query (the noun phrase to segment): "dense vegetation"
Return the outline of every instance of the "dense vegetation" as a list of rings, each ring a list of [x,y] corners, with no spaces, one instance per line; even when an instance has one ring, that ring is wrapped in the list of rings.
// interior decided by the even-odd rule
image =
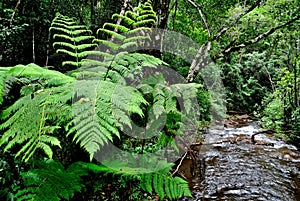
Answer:
[[[63,1],[45,0],[25,1],[0,1],[0,109],[0,200],[9,200],[174,200],[183,196],[191,196],[187,182],[173,170],[177,167],[174,163],[196,139],[186,139],[197,134],[211,122],[224,117],[226,109],[238,112],[248,112],[260,119],[263,127],[276,132],[279,136],[299,145],[300,139],[300,0],[213,1],[189,0],[116,1],[80,0]],[[179,38],[167,38],[170,44],[180,44],[179,49],[190,48],[188,53],[194,57],[189,61],[184,56],[164,51],[164,47],[152,49],[157,35],[164,36],[156,27],[182,34],[198,44],[197,48],[181,44]],[[224,84],[217,81],[220,76]],[[212,63],[215,68],[208,68]],[[161,69],[174,69],[167,71]]]

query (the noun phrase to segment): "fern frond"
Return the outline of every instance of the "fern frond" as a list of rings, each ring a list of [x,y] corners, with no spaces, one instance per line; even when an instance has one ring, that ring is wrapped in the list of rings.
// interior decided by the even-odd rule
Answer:
[[[43,126],[46,120],[44,114],[44,109],[40,105],[40,100],[33,101],[30,95],[20,99],[25,106],[17,110],[10,119],[9,119],[0,126],[0,130],[5,130],[5,131],[0,140],[0,146],[7,142],[7,144],[4,149],[4,151],[8,151],[10,149],[16,144],[25,144],[18,152],[16,156],[23,155],[22,160],[28,161],[37,148],[41,148],[46,147],[40,144],[45,143],[42,136],[46,134]],[[46,149],[44,151],[50,159],[53,153]],[[56,139],[50,143],[55,145],[60,146],[58,139]],[[9,113],[9,111],[5,111],[3,112]],[[31,122],[27,121],[31,118]]]
[[[74,52],[64,49],[57,49],[56,52],[58,53],[62,53],[66,54],[75,58],[78,58],[78,54],[80,54],[78,52]]]
[[[76,25],[76,23],[75,22],[69,23],[67,24],[63,22],[65,21],[59,20],[55,20],[57,21],[53,21],[51,24],[52,27],[59,27],[63,28],[67,30],[68,30],[72,29],[71,30],[83,29],[87,28],[83,25]]]
[[[67,35],[59,34],[54,34],[53,38],[56,39],[61,38],[77,43],[87,40],[93,40],[94,38],[94,36],[83,36],[71,37]]]
[[[74,58],[72,61],[64,61],[62,66],[69,65],[78,68],[81,66],[80,60],[88,56],[97,45],[92,42],[94,38],[92,35],[92,31],[85,26],[81,25],[77,25],[74,20],[68,17],[58,14],[53,20],[49,31],[53,33],[53,39],[56,41],[53,43],[53,47],[57,48],[56,52],[66,54]]]
[[[126,33],[131,36],[131,35],[138,34],[143,31],[143,32],[147,32],[145,33],[149,32],[150,33],[152,29],[148,27],[138,27],[136,28],[131,30]]]
[[[0,118],[5,121],[0,126],[0,130],[4,131],[0,141],[0,146],[6,145],[3,151],[8,151],[16,144],[21,144],[23,145],[15,156],[22,156],[22,160],[28,161],[37,149],[43,150],[48,157],[52,158],[52,152],[49,145],[60,146],[59,140],[51,135],[65,123],[71,121],[72,117],[71,107],[67,103],[72,99],[73,91],[72,85],[65,84],[67,85],[45,89],[41,92],[27,95],[19,99],[11,106],[0,113]]]
[[[136,22],[132,25],[135,27],[144,27],[148,25],[149,27],[149,23],[151,25],[156,23],[157,22],[153,19],[144,19],[144,20]]]
[[[147,179],[152,179],[153,185],[155,189],[155,193],[156,191],[162,200],[165,196],[171,199],[177,199],[183,196],[192,197],[192,196],[189,189],[188,184],[186,181],[178,177],[173,178],[167,175],[157,173],[151,176],[155,178],[152,178],[148,176]]]
[[[130,11],[126,11],[125,14],[126,15],[114,14],[112,17],[112,19],[117,19],[121,18],[123,22],[130,26],[131,25],[136,21],[133,20],[131,20],[133,19],[129,17],[136,16],[137,16],[136,14],[132,13],[133,12],[127,13]]]
[[[106,40],[94,39],[93,42],[97,42],[96,43],[105,45],[110,48],[114,50],[118,50],[120,46],[120,45],[115,43],[111,41]]]
[[[155,12],[151,12],[146,15],[142,15],[136,18],[138,19],[135,20],[139,21],[146,20],[148,18],[153,18],[153,19],[156,23],[156,19],[157,17]],[[142,13],[140,14],[145,14],[143,13]]]
[[[74,128],[69,131],[68,135],[75,132],[73,139],[78,143],[80,142],[81,146],[89,153],[91,159],[93,158],[95,153],[100,150],[101,146],[102,146],[109,141],[112,141],[112,135],[120,137],[118,126],[121,130],[123,127],[122,123],[126,123],[130,122],[130,114],[135,113],[142,116],[143,112],[139,106],[142,104],[148,104],[137,90],[131,87],[118,84],[107,81],[102,81],[96,82],[92,80],[83,80],[77,82],[75,88],[76,96],[81,98],[73,104]],[[116,111],[124,111],[123,113],[115,112]]]
[[[69,65],[74,66],[78,68],[82,65],[81,64],[80,62],[72,61],[64,61],[63,63],[62,61],[62,66]]]
[[[90,30],[85,29],[77,30],[71,30],[59,27],[50,27],[50,29],[48,30],[53,31],[60,31],[64,33],[65,34],[74,36],[78,36],[84,34],[92,34],[92,31]]]
[[[51,160],[46,161],[35,161],[36,168],[28,171],[28,172],[21,173],[22,179],[23,177],[24,188],[18,190],[14,197],[17,201],[30,200],[43,201],[47,200],[58,201],[62,199],[68,199],[74,196],[74,192],[79,192],[84,186],[81,177],[86,175],[89,173],[83,169],[77,164],[72,165],[66,170],[61,163],[55,162]]]
[[[109,36],[120,40],[123,41],[126,37],[111,30],[106,29],[102,28],[100,28],[97,30],[97,34],[98,36],[99,32],[105,33],[109,35]]]
[[[150,158],[145,156],[139,159],[141,159],[139,167],[131,167],[130,164],[117,160],[109,161],[111,162],[105,161],[104,164],[106,165],[99,165],[88,163],[78,163],[82,168],[87,169],[97,174],[102,173],[109,173],[115,175],[121,175],[127,177],[131,179],[135,178],[140,180],[142,189],[151,194],[154,192],[160,196],[160,200],[167,196],[170,199],[177,199],[183,196],[192,196],[187,182],[179,177],[172,177],[171,172],[170,174],[171,169],[174,164],[168,163],[164,160],[160,160],[152,155]],[[151,159],[155,159],[152,162]]]
[[[76,22],[74,21],[75,20],[66,16],[64,16],[60,14],[55,17],[55,21],[51,22],[53,23],[58,22],[64,24],[66,24],[70,26],[76,24]]]
[[[127,33],[130,29],[125,26],[113,24],[114,23],[105,23],[103,26],[103,28],[107,28],[116,29],[122,33]]]
[[[98,46],[95,44],[87,44],[75,45],[65,42],[54,42],[53,45],[54,47],[57,46],[57,45],[71,48],[71,49],[84,50],[88,48],[94,48]]]
[[[132,39],[132,41],[128,40],[124,40],[124,45],[123,43],[120,47],[119,45],[119,49],[124,50],[136,49],[138,46],[137,42],[136,41],[137,38],[130,38]],[[141,37],[140,37],[137,39],[141,39]]]
[[[142,189],[152,194],[153,190],[159,195],[160,199],[162,199],[166,196],[170,199],[177,199],[183,196],[185,196],[192,197],[188,184],[186,181],[179,177],[172,177],[170,173],[170,167],[167,167],[167,168],[157,171],[150,173],[142,174],[141,177],[141,185]]]
[[[131,11],[126,11],[124,16],[125,16],[124,18],[120,17],[129,25],[132,25],[136,20],[139,15],[138,14]]]
[[[126,43],[131,43],[135,45],[136,47],[138,43],[136,42],[139,41],[148,41],[146,40],[150,41],[150,37],[148,36],[132,36],[134,37],[130,37],[124,40],[125,45],[124,43],[123,46],[120,48],[125,49],[126,46],[124,46],[128,44]]]
[[[26,66],[22,65],[18,65],[9,69],[8,73],[7,71],[7,76],[22,77],[27,77],[33,79],[45,79],[47,83],[56,86],[58,85],[70,83],[74,81],[75,79],[57,71],[45,69],[35,64],[29,64]]]
[[[66,75],[63,74],[57,71],[50,70],[43,68],[42,68],[35,64],[29,64],[26,66],[22,65],[18,65],[14,67],[6,67],[4,68],[0,67],[0,107],[4,99],[4,91],[6,84],[6,82],[9,77],[22,78],[28,78],[32,81],[37,80],[44,80],[43,85],[46,86],[58,86],[69,83],[73,82],[75,79]]]

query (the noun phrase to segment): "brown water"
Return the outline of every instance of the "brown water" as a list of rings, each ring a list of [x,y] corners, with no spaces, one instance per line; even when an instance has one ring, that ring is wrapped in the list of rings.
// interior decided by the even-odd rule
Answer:
[[[270,134],[259,134],[254,137],[258,144],[251,143],[251,136],[260,129],[255,122],[250,122],[239,128],[225,128],[222,126],[214,126],[205,134],[203,134],[204,144],[198,147],[199,151],[196,162],[193,166],[192,159],[185,159],[181,168],[181,172],[188,180],[193,193],[194,198],[184,198],[180,201],[187,200],[234,200],[285,201],[300,201],[300,155],[295,146],[286,143]]]

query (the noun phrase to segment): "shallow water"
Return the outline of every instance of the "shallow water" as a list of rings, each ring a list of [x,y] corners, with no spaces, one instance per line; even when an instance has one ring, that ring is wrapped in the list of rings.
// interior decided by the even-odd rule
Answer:
[[[205,134],[203,134],[204,144],[199,147],[199,153],[197,157],[196,164],[191,163],[191,159],[185,159],[181,172],[188,180],[193,193],[194,198],[184,198],[180,200],[248,200],[271,201],[300,201],[300,157],[299,152],[295,146],[288,144],[270,134],[259,134],[255,136],[256,144],[251,144],[251,136],[260,129],[255,122],[250,122],[239,128],[225,128],[222,126],[214,126]]]

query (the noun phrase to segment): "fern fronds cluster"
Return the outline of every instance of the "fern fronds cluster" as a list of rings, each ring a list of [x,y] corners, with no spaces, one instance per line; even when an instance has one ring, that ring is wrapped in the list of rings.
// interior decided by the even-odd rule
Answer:
[[[191,120],[189,114],[195,114],[193,103],[199,85],[193,84],[176,84],[168,83],[162,74],[157,74],[153,69],[160,65],[166,65],[163,61],[148,54],[144,54],[137,51],[139,45],[150,40],[149,34],[157,19],[149,0],[132,11],[125,12],[124,16],[114,15],[113,18],[122,18],[122,24],[106,23],[97,33],[107,34],[111,39],[96,39],[85,26],[78,25],[74,19],[58,14],[53,20],[50,30],[55,41],[53,45],[57,49],[57,53],[67,55],[67,59],[63,62],[63,66],[72,66],[72,70],[66,74],[40,67],[34,64],[30,64],[26,66],[20,65],[14,67],[0,68],[0,107],[4,109],[0,113],[0,130],[3,134],[0,139],[0,146],[4,146],[4,151],[10,151],[13,147],[17,150],[15,157],[21,157],[23,161],[29,161],[39,148],[51,159],[53,155],[53,147],[62,147],[58,133],[64,134],[88,153],[91,162],[96,153],[103,151],[102,147],[109,143],[113,143],[117,139],[122,141],[129,130],[139,136],[148,137],[161,148],[171,144],[176,148],[174,138],[184,132],[185,119]],[[151,194],[156,192],[161,198],[166,197],[173,199],[183,196],[191,196],[187,182],[178,177],[173,177],[170,173],[173,164],[156,157],[154,161],[136,167],[131,164],[118,161],[108,166],[90,163],[76,163],[66,169],[59,162],[49,161],[36,163],[36,168],[22,174],[24,182],[24,189],[18,189],[15,197],[19,200],[51,200],[68,199],[83,188],[84,184],[82,177],[88,174],[108,174],[132,177],[141,182],[141,188]],[[10,79],[26,79],[20,90],[20,96],[18,100],[4,108],[2,104],[5,100]],[[145,127],[139,129],[135,128],[133,122],[142,121]],[[151,170],[148,165],[153,166]]]
[[[83,170],[79,165],[75,163],[66,169],[65,169],[61,163],[52,161],[51,159],[46,161],[34,161],[35,168],[27,172],[21,173],[23,180],[24,185],[25,189],[20,189],[16,188],[17,193],[14,196],[15,199],[19,201],[26,200],[30,200],[43,201],[48,200],[55,201],[59,201],[62,199],[68,199],[74,196],[74,193],[79,191],[84,187],[82,177],[88,174],[88,172]]]
[[[5,75],[7,76],[22,77],[30,77],[31,80],[44,80],[42,88],[37,91],[32,91],[25,93],[23,97],[19,98],[15,103],[0,113],[0,118],[3,122],[0,126],[0,130],[2,130],[3,134],[0,140],[0,146],[6,144],[4,151],[11,149],[14,145],[19,144],[23,145],[16,155],[17,156],[21,155],[23,160],[28,161],[38,148],[43,150],[49,158],[52,158],[53,153],[50,145],[60,146],[59,140],[55,137],[51,135],[58,129],[59,129],[62,123],[71,119],[71,106],[66,103],[72,99],[72,89],[70,85],[75,79],[58,72],[45,69],[33,64],[25,66],[20,65],[12,68],[8,68]],[[26,85],[25,88],[30,86]]]
[[[146,79],[142,80],[140,84],[137,87],[143,94],[147,99],[149,106],[147,111],[148,115],[148,121],[145,131],[145,137],[157,133],[158,139],[158,144],[165,148],[167,145],[171,145],[177,150],[178,150],[176,145],[174,141],[174,138],[181,134],[185,133],[186,125],[190,128],[189,120],[195,120],[196,115],[195,110],[193,103],[195,103],[197,89],[202,86],[194,83],[186,84],[171,84],[167,82],[161,73],[159,73],[151,76]],[[163,127],[165,129],[160,129]]]
[[[172,199],[178,198],[184,196],[191,196],[190,190],[186,181],[179,177],[172,177],[171,172],[170,174],[171,169],[174,164],[167,162],[163,160],[155,164],[144,158],[142,159],[145,164],[141,164],[140,163],[141,167],[131,167],[130,164],[119,161],[113,161],[109,163],[105,163],[106,165],[109,164],[108,166],[92,164],[82,163],[78,163],[85,169],[87,169],[97,174],[104,173],[108,173],[114,175],[121,175],[131,180],[135,179],[140,180],[141,184],[141,188],[150,194],[157,193],[162,200],[165,197]]]
[[[188,184],[185,180],[179,177],[172,177],[170,173],[170,169],[165,168],[167,169],[160,170],[152,173],[148,173],[141,175],[141,181],[142,181],[141,185],[142,189],[150,193],[151,194],[154,192],[158,194],[161,199],[162,199],[166,197],[172,200],[173,199],[179,198],[183,196],[187,196],[191,197],[192,196],[189,189]]]

